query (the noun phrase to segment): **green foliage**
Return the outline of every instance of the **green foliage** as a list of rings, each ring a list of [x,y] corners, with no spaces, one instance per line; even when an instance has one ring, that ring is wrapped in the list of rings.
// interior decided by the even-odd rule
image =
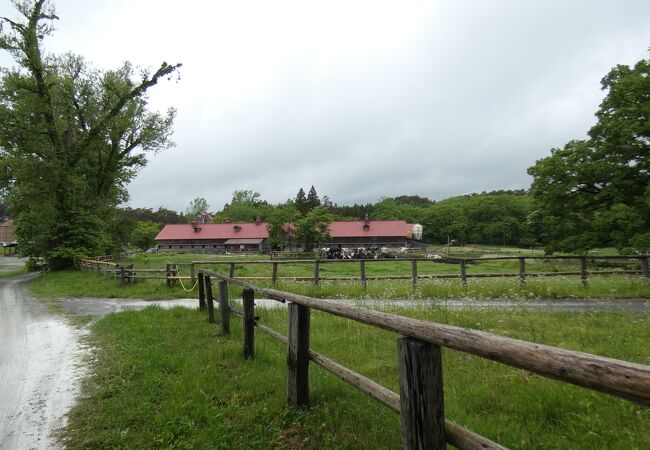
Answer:
[[[153,222],[147,221],[138,221],[135,228],[131,234],[129,243],[143,250],[154,247],[156,243],[154,239],[160,230],[159,225]]]
[[[295,199],[295,205],[301,215],[305,215],[307,213],[308,209],[307,199],[304,191],[302,187],[301,187],[298,192]]]
[[[261,194],[257,192],[250,190],[235,190],[232,195],[231,205],[242,204],[256,204],[261,203]]]
[[[32,257],[45,257],[51,269],[70,267],[78,257],[110,252],[120,245],[112,219],[117,205],[128,197],[125,186],[146,162],[145,152],[162,150],[173,145],[169,137],[175,112],[172,108],[163,115],[147,110],[147,90],[162,78],[170,76],[180,65],[163,64],[154,72],[136,70],[128,63],[115,70],[103,72],[92,68],[81,57],[69,54],[58,57],[43,57],[41,42],[53,29],[52,22],[57,19],[52,8],[43,1],[15,3],[23,21],[0,20],[9,29],[0,35],[0,47],[11,53],[18,65],[17,69],[3,71],[0,87],[0,161],[5,169],[0,176],[0,189],[7,192],[6,198],[16,219],[16,230],[22,253]]]
[[[607,93],[596,114],[599,122],[589,131],[589,140],[571,141],[561,149],[553,149],[550,156],[538,161],[528,171],[533,177],[532,193],[536,203],[536,225],[541,231],[548,250],[583,251],[596,247],[609,246],[642,252],[650,251],[648,232],[650,228],[650,120],[650,60],[642,60],[632,68],[622,65],[616,66],[602,81],[602,87]]]
[[[358,220],[362,219],[367,215],[372,218],[374,218],[374,206],[369,203],[364,205],[356,203],[352,205],[342,205],[334,204],[326,205],[331,213],[335,216],[337,220]]]
[[[321,205],[321,202],[318,196],[314,186],[312,185],[307,195],[306,201],[306,205],[307,211],[310,211],[315,208]]]
[[[446,243],[450,239],[460,243],[492,244],[507,245],[530,245],[532,239],[526,224],[528,216],[531,212],[532,204],[531,197],[524,195],[500,194],[485,193],[466,196],[456,197],[440,201],[425,209],[419,219],[424,228],[424,239],[430,242]]]
[[[186,214],[186,221],[190,222],[194,219],[196,215],[202,212],[207,212],[209,207],[208,203],[206,199],[202,197],[197,197],[191,201],[186,209],[185,216]]]
[[[216,222],[223,222],[227,220],[233,222],[252,222],[258,220],[266,220],[274,208],[265,201],[261,199],[261,194],[251,190],[237,190],[234,193],[230,204],[226,204],[223,210],[215,215],[212,219]]]
[[[273,248],[284,248],[289,244],[291,239],[290,228],[300,217],[300,213],[293,203],[286,203],[288,204],[276,208],[270,213],[267,219],[267,226],[269,234],[269,245]]]
[[[334,219],[325,206],[318,206],[311,210],[303,217],[296,221],[296,231],[295,233],[296,243],[302,245],[305,251],[310,251],[317,245],[325,241],[329,238],[329,225]]]
[[[421,207],[415,206],[409,203],[401,203],[392,198],[384,198],[373,206],[373,213],[371,218],[375,220],[404,220],[410,223],[415,223],[420,221],[425,210]]]
[[[416,206],[421,207],[427,207],[433,205],[435,202],[425,197],[421,197],[417,195],[402,195],[394,198],[394,200],[399,204]]]

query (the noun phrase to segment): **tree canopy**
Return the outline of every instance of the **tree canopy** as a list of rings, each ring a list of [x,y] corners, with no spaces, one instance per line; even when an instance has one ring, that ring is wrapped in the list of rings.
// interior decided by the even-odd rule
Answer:
[[[147,91],[162,79],[170,77],[181,66],[162,63],[156,71],[136,70],[129,62],[117,69],[104,72],[91,67],[82,57],[70,54],[51,56],[44,54],[41,47],[43,41],[53,30],[53,22],[58,19],[52,5],[44,0],[30,2],[14,2],[21,19],[1,18],[0,48],[9,52],[19,67],[12,69],[3,69],[0,88],[0,160],[5,170],[0,176],[0,185],[16,219],[16,229],[22,253],[34,257],[45,257],[53,270],[71,266],[76,258],[95,253],[104,253],[115,249],[119,244],[114,234],[117,205],[128,198],[126,185],[146,162],[145,152],[156,152],[174,145],[170,139],[175,111],[171,108],[164,114],[148,111],[147,106]]]
[[[596,114],[597,122],[589,132],[589,139],[571,141],[561,149],[551,149],[551,155],[538,161],[527,171],[533,176],[532,193],[535,199],[536,221],[548,250],[583,251],[596,247],[614,246],[622,250],[645,252],[650,251],[650,60],[641,60],[633,67],[623,65],[615,66],[600,82],[606,95]]]
[[[317,206],[311,210],[304,216],[296,221],[295,242],[302,246],[305,251],[311,251],[317,245],[326,241],[329,237],[329,225],[334,219],[325,206]]]
[[[191,201],[185,211],[186,221],[190,222],[194,219],[196,215],[203,212],[207,212],[209,207],[208,203],[206,199],[202,197],[197,197]]]

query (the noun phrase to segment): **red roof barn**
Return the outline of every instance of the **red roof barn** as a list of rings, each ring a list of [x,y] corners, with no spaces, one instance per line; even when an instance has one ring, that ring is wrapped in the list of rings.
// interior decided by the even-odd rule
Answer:
[[[177,252],[196,252],[217,253],[227,251],[260,251],[268,249],[267,241],[269,236],[266,222],[258,221],[250,223],[192,224],[178,224],[166,225],[155,238],[160,251]],[[394,246],[404,247],[420,243],[412,239],[414,224],[409,224],[404,221],[382,221],[360,220],[358,221],[337,221],[330,224],[330,239],[322,245],[327,247],[340,246],[360,247],[367,246]]]

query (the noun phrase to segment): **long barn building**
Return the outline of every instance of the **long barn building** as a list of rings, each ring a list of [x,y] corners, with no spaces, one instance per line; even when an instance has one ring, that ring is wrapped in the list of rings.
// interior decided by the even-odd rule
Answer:
[[[170,224],[165,226],[155,238],[159,252],[191,252],[214,253],[237,252],[262,252],[269,251],[267,222],[258,221],[253,223],[189,224]],[[361,220],[357,221],[336,221],[329,225],[330,239],[321,245],[325,247],[418,247],[423,245],[421,241],[413,237],[418,235],[417,225],[409,224],[404,221],[384,221]],[[287,225],[289,232],[288,240],[290,241],[291,225]]]

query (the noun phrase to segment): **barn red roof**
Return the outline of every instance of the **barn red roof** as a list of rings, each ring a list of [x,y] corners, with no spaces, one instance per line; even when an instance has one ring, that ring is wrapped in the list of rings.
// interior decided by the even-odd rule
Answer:
[[[406,237],[410,230],[412,233],[413,225],[409,224],[404,221],[367,221],[367,228],[365,220],[357,221],[341,221],[333,222],[330,226],[330,233],[332,238],[355,237]]]
[[[200,230],[195,232],[193,227],[189,224],[174,224],[166,225],[155,238],[156,241],[167,240],[199,240],[222,239],[265,239],[269,238],[266,221],[255,223],[233,223],[211,224],[199,224]],[[404,221],[367,221],[367,228],[364,220],[357,221],[337,221],[329,225],[331,238],[355,237],[410,237],[414,224],[409,224]],[[239,227],[239,231],[235,231],[235,227]]]
[[[201,240],[224,239],[264,239],[268,238],[267,222],[259,222],[255,223],[232,223],[210,224],[198,224],[199,230],[195,232],[193,227],[189,224],[168,224],[160,231],[154,240]],[[235,231],[238,226],[240,231]]]

